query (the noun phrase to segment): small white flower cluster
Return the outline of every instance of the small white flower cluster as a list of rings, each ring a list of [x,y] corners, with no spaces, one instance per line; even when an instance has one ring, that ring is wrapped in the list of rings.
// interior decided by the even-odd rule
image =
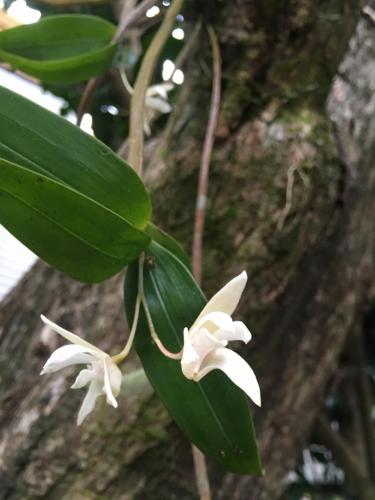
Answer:
[[[217,369],[221,370],[259,406],[261,405],[260,390],[255,374],[246,361],[235,352],[227,348],[228,341],[239,340],[247,343],[251,338],[250,332],[242,322],[232,320],[231,316],[236,308],[243,292],[247,281],[246,272],[242,272],[221,289],[206,305],[190,329],[185,328],[183,333],[184,339],[181,362],[182,373],[189,379],[198,382],[211,371]],[[116,363],[116,359],[78,336],[60,327],[41,315],[42,320],[53,330],[72,343],[61,347],[54,351],[45,364],[41,373],[51,373],[74,364],[87,365],[79,374],[71,388],[76,389],[89,386],[78,415],[77,424],[81,424],[88,414],[94,410],[96,399],[102,395],[106,396],[106,402],[116,408],[117,404],[116,398],[120,391],[122,374]]]
[[[145,104],[144,119],[144,130],[147,136],[151,136],[151,131],[150,124],[157,112],[158,113],[167,114],[172,111],[172,107],[168,101],[168,94],[175,86],[171,83],[159,83],[161,84],[156,84],[149,87],[146,92]]]

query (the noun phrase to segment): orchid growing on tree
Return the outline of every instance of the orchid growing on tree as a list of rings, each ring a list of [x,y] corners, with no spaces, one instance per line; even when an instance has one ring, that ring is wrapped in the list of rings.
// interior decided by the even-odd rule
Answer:
[[[184,0],[173,0],[140,62],[132,89],[124,72],[119,71],[131,98],[129,113],[129,136],[124,142],[128,150],[128,164],[106,146],[63,119],[48,112],[8,90],[0,87],[0,122],[3,137],[0,142],[0,223],[7,227],[27,246],[51,265],[83,283],[100,283],[127,268],[124,286],[124,304],[131,329],[124,348],[114,357],[42,316],[44,323],[71,343],[55,350],[44,364],[42,374],[55,372],[65,367],[82,365],[72,389],[88,388],[76,420],[79,426],[93,410],[99,396],[105,396],[107,403],[116,408],[122,377],[119,365],[126,358],[134,344],[145,373],[172,416],[193,445],[193,456],[200,450],[234,473],[259,474],[261,470],[250,409],[242,390],[260,407],[261,402],[259,386],[254,372],[243,358],[228,347],[228,342],[239,340],[246,343],[251,339],[250,330],[240,321],[234,321],[231,317],[237,306],[247,281],[245,272],[231,280],[207,303],[201,288],[201,251],[207,195],[208,172],[219,111],[221,78],[219,45],[212,28],[207,26],[213,57],[213,88],[206,138],[203,148],[195,218],[193,250],[191,261],[177,241],[152,224],[151,198],[143,181],[144,133],[150,134],[150,124],[156,113],[169,113],[172,109],[167,96],[174,86],[170,82],[151,84],[163,48],[172,30]],[[104,68],[111,65],[115,47],[121,37],[105,20],[72,17],[71,21],[86,26],[88,40],[99,25],[106,34],[103,41],[104,51],[99,50],[94,61],[78,75],[83,58],[68,58],[69,67],[54,74],[49,64],[40,67],[37,77],[48,82],[67,83],[100,75]],[[87,84],[78,109],[80,116],[86,110],[98,81],[91,78]],[[56,24],[66,26],[65,20],[47,20],[38,27],[52,37]],[[15,36],[24,37],[21,27]],[[227,376],[211,373],[218,370]]]
[[[254,372],[243,358],[235,352],[227,348],[228,341],[238,340],[248,343],[251,338],[251,333],[242,321],[233,321],[231,317],[241,297],[247,281],[247,275],[245,271],[227,283],[219,292],[214,295],[204,308],[190,329],[184,328],[184,344],[181,362],[182,371],[187,378],[198,382],[211,371],[217,369],[221,370],[259,406],[261,405],[260,388]]]
[[[120,391],[122,376],[121,371],[108,354],[80,337],[54,323],[42,315],[41,318],[47,326],[70,342],[72,344],[60,347],[53,352],[46,362],[42,370],[41,374],[52,373],[69,366],[86,364],[88,367],[81,370],[71,388],[78,389],[88,386],[88,389],[78,414],[77,421],[77,425],[81,425],[85,418],[94,410],[96,401],[99,396],[105,395],[107,403],[115,408],[118,406],[116,399]]]

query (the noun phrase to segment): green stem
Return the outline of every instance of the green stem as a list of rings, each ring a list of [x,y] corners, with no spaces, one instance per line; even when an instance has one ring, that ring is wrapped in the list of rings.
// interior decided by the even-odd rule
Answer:
[[[143,59],[134,88],[133,96],[131,101],[130,118],[129,149],[129,163],[139,175],[141,175],[143,162],[143,150],[144,138],[143,131],[144,119],[145,101],[147,89],[150,85],[153,73],[162,49],[168,38],[175,22],[176,16],[180,11],[183,4],[184,0],[174,0],[168,9],[164,19],[152,41]]]
[[[141,301],[141,297],[139,293],[138,294],[136,300],[134,317],[129,337],[126,344],[124,348],[121,352],[111,358],[117,364],[121,363],[128,355],[130,351],[133,344],[135,335],[137,329],[140,307]]]

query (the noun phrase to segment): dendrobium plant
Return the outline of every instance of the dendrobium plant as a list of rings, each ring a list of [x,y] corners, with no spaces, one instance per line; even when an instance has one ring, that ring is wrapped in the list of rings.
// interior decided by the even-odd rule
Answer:
[[[239,302],[247,281],[247,275],[245,271],[224,286],[220,291],[216,293],[206,305],[190,329],[184,328],[184,343],[181,362],[182,371],[187,378],[198,382],[211,371],[217,369],[221,370],[259,406],[261,405],[260,388],[254,372],[243,358],[232,350],[227,348],[228,341],[238,340],[248,343],[251,338],[251,333],[242,321],[233,321],[231,317]]]
[[[57,333],[69,341],[72,345],[65,345],[55,350],[44,365],[41,374],[52,373],[68,366],[79,364],[87,365],[87,367],[81,370],[71,388],[76,389],[82,388],[88,386],[88,389],[78,414],[77,425],[81,425],[84,420],[94,409],[98,397],[102,395],[106,395],[106,401],[116,409],[118,405],[116,399],[120,391],[122,376],[121,371],[110,356],[110,355],[71,332],[57,325],[42,315],[41,318],[45,324]]]

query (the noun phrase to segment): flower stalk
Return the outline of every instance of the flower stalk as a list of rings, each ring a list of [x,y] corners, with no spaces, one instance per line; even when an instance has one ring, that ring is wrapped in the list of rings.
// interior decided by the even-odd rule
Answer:
[[[134,341],[135,335],[137,328],[140,309],[141,302],[141,298],[139,294],[138,294],[136,299],[134,316],[132,326],[129,335],[128,339],[124,348],[121,352],[113,356],[112,359],[115,364],[121,363],[128,355],[132,347]]]
[[[162,354],[171,359],[176,360],[182,360],[182,351],[177,353],[173,353],[166,348],[158,336],[152,320],[151,314],[148,305],[144,292],[144,278],[143,280],[144,272],[144,263],[145,259],[143,252],[139,259],[138,282],[138,293],[137,298],[139,297],[144,309],[151,337],[155,344],[158,348]]]

